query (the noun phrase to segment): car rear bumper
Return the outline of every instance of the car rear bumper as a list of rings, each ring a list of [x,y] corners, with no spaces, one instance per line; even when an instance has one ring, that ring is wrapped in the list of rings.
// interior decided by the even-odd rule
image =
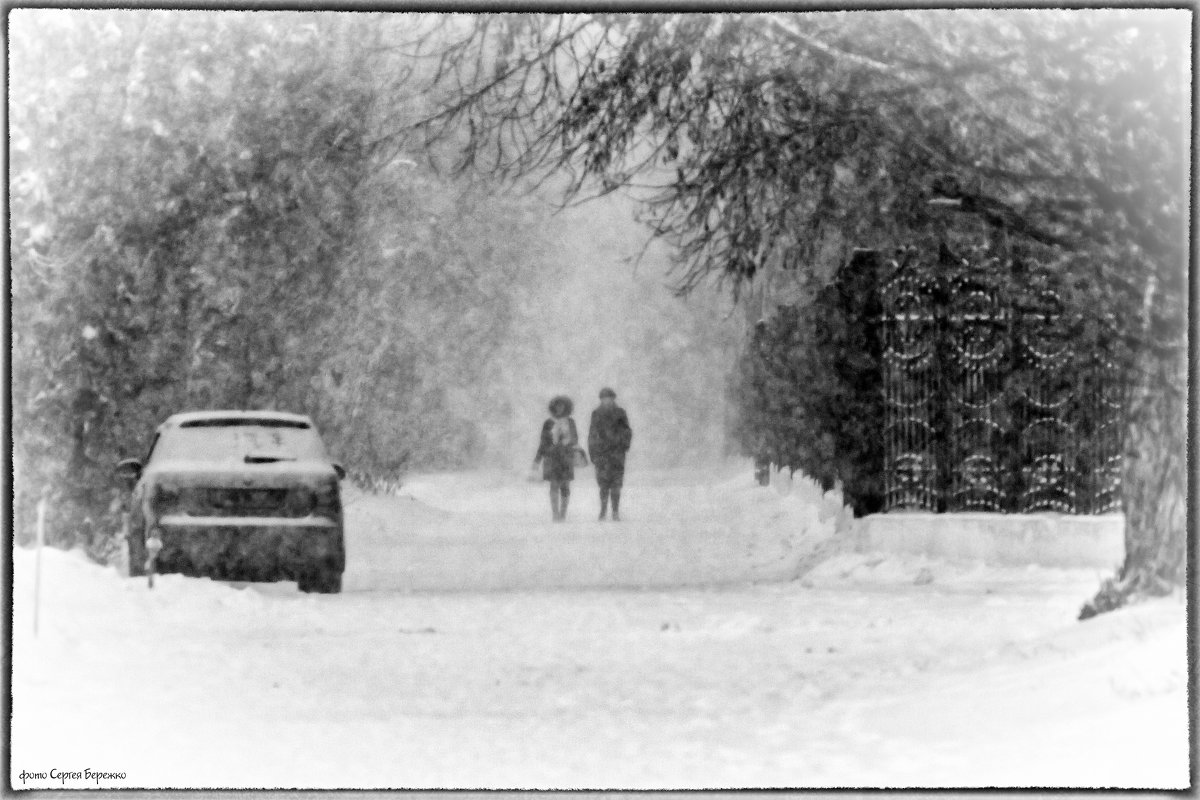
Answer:
[[[156,571],[225,580],[263,581],[298,580],[318,570],[340,573],[344,571],[345,559],[343,532],[340,524],[319,518],[289,519],[259,518],[202,518],[169,516],[161,519],[156,527],[162,546],[156,560]]]

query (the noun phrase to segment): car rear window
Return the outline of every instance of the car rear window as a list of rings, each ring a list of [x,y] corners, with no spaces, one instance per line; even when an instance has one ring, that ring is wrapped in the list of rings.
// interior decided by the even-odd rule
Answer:
[[[179,459],[209,461],[282,460],[304,459],[329,460],[318,433],[306,422],[287,420],[241,418],[227,419],[213,418],[183,422],[177,427],[163,431],[153,453],[155,459]]]

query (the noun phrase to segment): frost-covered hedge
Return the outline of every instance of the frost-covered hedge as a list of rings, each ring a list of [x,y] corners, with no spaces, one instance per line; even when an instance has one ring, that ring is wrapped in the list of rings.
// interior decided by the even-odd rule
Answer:
[[[817,292],[811,303],[782,305],[768,318],[758,322],[739,360],[733,387],[738,418],[735,434],[745,455],[768,458],[777,467],[800,471],[820,482],[826,491],[841,482],[846,502],[861,516],[883,508],[883,407],[878,340],[869,320],[878,314],[878,299],[873,287],[873,261],[865,258],[840,271],[834,282]]]

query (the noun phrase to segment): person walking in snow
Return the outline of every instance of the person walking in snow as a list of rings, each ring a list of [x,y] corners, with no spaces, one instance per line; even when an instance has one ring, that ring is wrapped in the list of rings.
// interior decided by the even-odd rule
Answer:
[[[600,521],[606,518],[609,499],[612,503],[612,520],[619,521],[619,509],[626,454],[631,445],[632,431],[625,410],[616,405],[616,394],[611,388],[605,387],[600,392],[600,405],[592,412],[588,438],[588,454],[593,464],[599,488],[601,508],[599,517]]]
[[[550,418],[545,421],[542,428],[539,445],[534,461],[534,467],[541,461],[543,480],[550,482],[550,498],[553,521],[561,521],[565,519],[570,496],[570,483],[574,478],[574,465],[576,452],[578,448],[578,436],[576,426],[572,417],[573,403],[568,396],[558,395],[551,400],[549,406]]]

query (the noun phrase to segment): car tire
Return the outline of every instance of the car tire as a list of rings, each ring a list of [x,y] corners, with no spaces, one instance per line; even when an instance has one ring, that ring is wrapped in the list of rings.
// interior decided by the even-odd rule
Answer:
[[[342,584],[342,572],[330,569],[322,569],[309,572],[298,581],[298,587],[300,591],[308,593],[336,594],[341,592]]]

